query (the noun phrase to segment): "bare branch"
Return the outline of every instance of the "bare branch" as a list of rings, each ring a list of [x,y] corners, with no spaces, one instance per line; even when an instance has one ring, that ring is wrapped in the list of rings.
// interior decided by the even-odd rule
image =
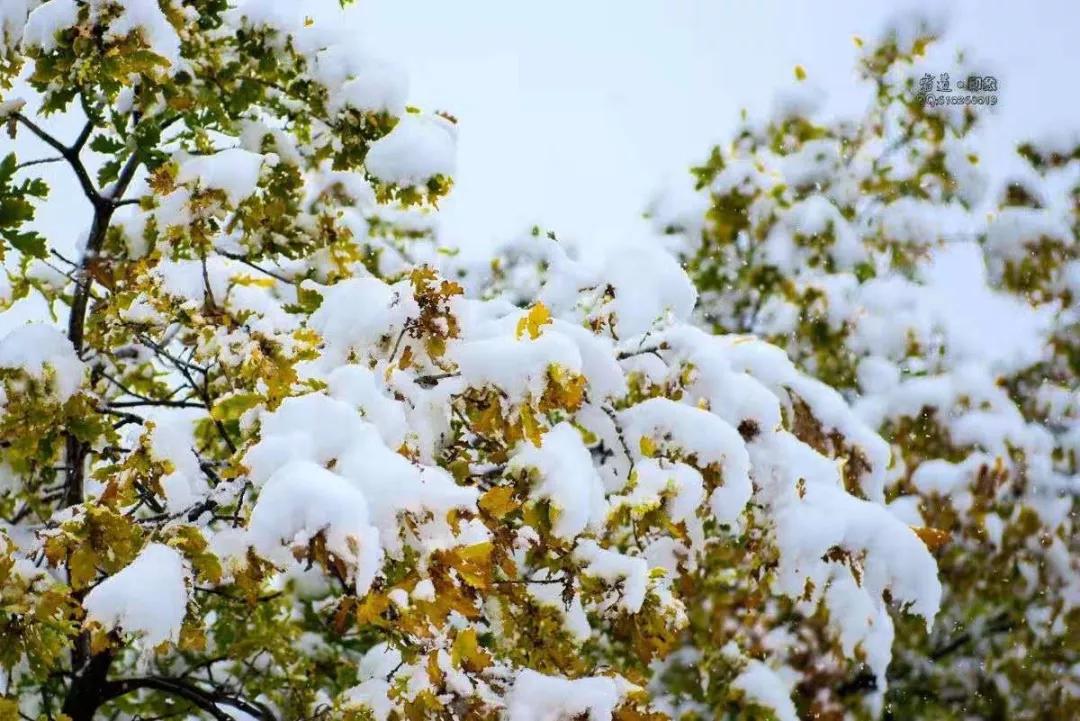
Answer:
[[[91,134],[95,126],[92,120],[88,120],[81,131],[79,135],[71,147],[71,151],[77,155],[85,145]]]
[[[20,163],[16,166],[16,170],[38,165],[58,162],[62,162],[66,159],[60,155],[55,157],[44,158]]]
[[[206,405],[201,402],[181,400],[179,401],[167,400],[141,399],[143,400],[121,401],[113,402],[109,404],[109,408],[148,407],[179,408],[190,408],[207,409]]]
[[[140,689],[146,689],[159,691],[183,699],[212,716],[217,721],[232,721],[232,716],[220,708],[215,700],[215,694],[203,690],[189,683],[178,680],[159,677],[148,677],[128,679],[112,682],[106,687],[107,700],[111,700]]]
[[[635,465],[633,456],[627,443],[621,426],[618,421],[615,411],[609,407],[605,406],[601,409],[610,419],[616,431],[617,437],[630,465],[630,471],[633,472]]]
[[[222,252],[218,251],[220,255],[239,262],[268,276],[288,284],[293,284],[295,281],[275,272],[269,270],[247,259],[241,255]]]
[[[74,171],[86,196],[97,210],[101,206],[103,199],[78,156],[77,152],[63,144],[21,113],[14,113],[11,117],[26,127],[36,136],[59,153],[67,161]]]
[[[121,170],[111,192],[108,197],[111,206],[115,208],[117,203],[126,191],[138,168],[141,163],[141,158],[139,152],[134,150]]]

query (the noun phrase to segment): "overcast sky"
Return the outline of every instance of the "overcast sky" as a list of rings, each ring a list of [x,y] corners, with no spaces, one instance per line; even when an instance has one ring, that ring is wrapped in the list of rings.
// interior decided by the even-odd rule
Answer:
[[[892,2],[838,1],[734,3],[715,0],[548,0],[544,2],[507,2],[503,0],[358,0],[358,25],[365,44],[409,68],[414,104],[448,110],[461,119],[457,186],[442,215],[450,241],[494,241],[537,222],[579,239],[609,242],[638,231],[640,213],[652,192],[697,160],[732,128],[741,107],[758,114],[768,109],[776,89],[792,82],[794,64],[803,64],[813,81],[828,90],[833,112],[856,111],[865,101],[853,74],[854,36],[874,37],[898,5]],[[1004,156],[1016,136],[1080,122],[1075,73],[1080,67],[1080,4],[1066,0],[1033,2],[967,0],[932,5],[949,13],[950,39],[991,64],[1001,83],[999,111],[989,124],[991,155]]]

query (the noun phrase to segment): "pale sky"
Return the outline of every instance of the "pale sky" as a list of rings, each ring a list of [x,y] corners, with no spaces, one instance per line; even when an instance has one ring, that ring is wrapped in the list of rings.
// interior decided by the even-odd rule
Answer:
[[[898,7],[920,7],[911,3],[840,1],[735,3],[716,0],[608,0],[525,2],[489,0],[358,0],[358,24],[365,44],[411,71],[413,104],[447,110],[461,119],[457,189],[443,209],[443,225],[450,241],[485,243],[507,237],[536,222],[587,242],[617,242],[624,234],[640,232],[640,213],[656,188],[678,176],[732,128],[742,107],[754,114],[767,112],[776,89],[792,82],[794,65],[803,64],[812,80],[829,92],[833,112],[856,112],[864,100],[854,76],[854,36],[874,37]],[[1080,103],[1073,85],[1080,62],[1080,4],[1063,0],[1033,2],[965,0],[931,5],[949,16],[950,39],[992,65],[1000,82],[1000,104],[989,128],[991,157],[1004,157],[1018,136],[1080,123]]]

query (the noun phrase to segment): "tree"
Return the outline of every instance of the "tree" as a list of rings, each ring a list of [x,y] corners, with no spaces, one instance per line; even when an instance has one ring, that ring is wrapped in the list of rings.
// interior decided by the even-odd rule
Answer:
[[[746,122],[726,147],[717,147],[694,173],[695,193],[660,197],[651,214],[699,288],[698,323],[718,333],[755,333],[785,349],[801,368],[844,392],[860,417],[891,443],[893,458],[885,494],[895,515],[921,527],[937,558],[945,591],[942,613],[929,635],[905,621],[900,628],[883,709],[887,718],[1067,719],[1079,713],[1080,695],[1075,684],[1062,683],[1080,659],[1080,611],[1076,608],[1080,557],[1074,526],[1078,493],[1076,444],[1080,366],[1076,350],[1078,190],[1073,176],[1080,144],[1068,137],[1020,146],[1030,165],[1021,178],[1008,180],[997,198],[987,196],[990,180],[981,169],[977,130],[991,96],[977,95],[986,105],[927,105],[921,79],[950,69],[954,78],[984,77],[963,55],[950,59],[934,25],[901,23],[863,49],[858,69],[872,92],[870,107],[856,122],[821,120],[817,95],[799,68],[799,83],[767,123]],[[956,341],[956,309],[943,302],[926,281],[928,262],[938,251],[963,242],[977,243],[976,263],[988,267],[994,306],[1048,320],[1046,347],[1027,347],[1020,358],[1002,358],[992,337],[971,348]],[[810,666],[797,645],[790,660],[802,678],[800,707],[820,718],[837,718],[861,705],[857,691],[880,689],[867,674],[838,668],[838,677],[820,673],[823,649],[810,647]]]
[[[713,336],[687,324],[697,294],[677,263],[655,248],[620,254],[598,268],[568,259],[526,306],[472,297],[426,262],[424,219],[406,214],[432,206],[450,189],[454,120],[408,107],[400,77],[389,65],[330,43],[323,25],[284,2],[204,0],[51,0],[4,5],[3,115],[10,134],[33,134],[49,155],[0,164],[0,216],[11,301],[39,294],[59,319],[17,327],[0,341],[2,488],[0,492],[0,718],[416,719],[421,718],[659,718],[651,700],[665,662],[696,644],[707,657],[701,701],[717,716],[794,718],[788,688],[758,635],[764,610],[754,605],[695,607],[705,590],[731,586],[774,590],[768,602],[811,607],[822,628],[881,678],[892,637],[889,603],[931,620],[940,602],[934,563],[918,534],[879,505],[888,449],[829,386],[800,373],[779,349],[747,336]],[[32,224],[49,191],[37,172],[45,162],[66,165],[89,201],[84,244],[71,259]],[[86,124],[72,141],[48,131],[47,115],[82,111]],[[9,92],[20,71],[37,94],[30,103]]]

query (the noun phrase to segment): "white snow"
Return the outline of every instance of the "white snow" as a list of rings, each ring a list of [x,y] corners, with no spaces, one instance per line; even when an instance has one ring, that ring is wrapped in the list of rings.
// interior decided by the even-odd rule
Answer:
[[[365,352],[385,338],[391,343],[410,317],[420,314],[406,282],[391,286],[378,279],[361,277],[346,280],[328,287],[321,287],[307,281],[307,287],[316,290],[323,296],[323,303],[310,317],[309,326],[320,333],[326,341],[325,358],[343,364],[352,352]],[[356,309],[364,309],[361,314]]]
[[[542,393],[547,381],[549,367],[556,365],[567,371],[579,373],[583,365],[578,346],[563,334],[545,332],[536,339],[514,337],[510,335],[495,338],[455,343],[449,351],[464,377],[476,386],[493,385],[505,390],[511,398],[518,399],[530,394],[536,397]]]
[[[29,14],[38,4],[38,0],[10,0],[0,5],[0,48],[6,47],[10,48],[18,45],[22,37],[25,25]],[[1,111],[0,118],[5,114]]]
[[[179,419],[166,417],[158,420],[150,434],[150,445],[151,455],[154,460],[167,462],[173,470],[160,480],[165,493],[169,512],[177,513],[194,505],[199,498],[205,496],[208,486],[200,468],[199,461],[193,450],[195,443],[190,425],[184,426]]]
[[[776,715],[778,721],[800,721],[790,696],[791,690],[779,675],[761,661],[750,660],[745,668],[733,682],[733,686],[743,691],[747,698],[757,704],[772,710]]]
[[[122,12],[110,22],[105,35],[106,39],[122,38],[136,31],[152,51],[165,58],[175,66],[180,60],[180,39],[175,30],[161,11],[158,0],[118,0],[117,4],[121,7]],[[97,0],[96,4],[103,4],[101,0]]]
[[[527,669],[518,672],[506,701],[507,721],[561,721],[586,715],[590,721],[610,721],[613,712],[623,696],[625,683],[613,678],[601,677],[590,677],[573,680],[545,675]]]
[[[55,49],[57,45],[57,34],[74,25],[77,20],[79,5],[73,0],[52,0],[36,7],[26,18],[22,36],[22,46],[27,49],[36,47],[47,53]],[[5,28],[17,27],[13,20],[18,17],[18,2],[9,10],[5,1]],[[22,4],[24,12],[27,5],[24,1]],[[10,19],[6,16],[7,12],[12,12]]]
[[[266,159],[264,155],[239,148],[229,148],[210,155],[202,155],[190,156],[182,161],[177,176],[177,183],[193,183],[202,189],[223,191],[232,205],[236,205],[254,193],[262,166]]]
[[[149,650],[163,643],[178,641],[188,602],[187,585],[191,576],[188,564],[176,550],[158,543],[151,543],[143,549],[133,562],[119,572],[107,578],[89,592],[82,603],[87,613],[87,621],[95,621],[108,630],[119,628],[125,633],[137,635],[144,649]]]
[[[0,342],[0,368],[24,371],[30,376],[40,381],[46,380],[48,370],[52,371],[53,386],[57,399],[62,403],[67,401],[78,389],[82,382],[85,366],[77,356],[70,341],[55,327],[41,323],[31,323],[12,330]]]
[[[338,90],[331,94],[328,110],[334,115],[347,108],[365,112],[384,112],[397,116],[404,115],[408,93],[408,78],[403,70],[392,64],[375,60],[368,60],[362,63],[355,76],[344,82]]]
[[[456,150],[456,131],[452,123],[440,116],[405,114],[391,132],[371,145],[365,160],[366,169],[379,180],[405,187],[422,185],[437,175],[450,176],[454,173]]]
[[[462,538],[458,540],[445,521],[452,510],[476,511],[476,501],[479,495],[477,489],[459,486],[447,472],[440,468],[415,464],[387,447],[373,425],[367,424],[350,438],[348,451],[343,454],[335,469],[361,489],[368,503],[373,524],[379,529],[382,544],[388,555],[399,557],[401,548],[399,516],[406,512],[421,520],[431,513],[431,521],[420,524],[419,539],[427,551],[463,544],[488,540],[486,532],[479,527],[473,528],[473,533],[482,532],[480,537],[471,536],[466,528],[462,530]]]
[[[327,392],[330,397],[345,402],[361,411],[365,419],[374,424],[388,447],[397,448],[405,443],[410,434],[408,422],[403,403],[389,396],[379,384],[374,373],[367,368],[354,364],[339,366],[326,377]]]
[[[273,474],[260,493],[249,523],[249,539],[253,548],[265,557],[285,563],[291,557],[286,547],[305,545],[320,532],[325,533],[327,549],[347,564],[350,576],[355,582],[358,593],[363,594],[370,586],[379,570],[383,556],[377,530],[368,523],[368,506],[363,494],[344,478],[309,461],[294,461],[282,467]]]
[[[274,472],[291,459],[302,459],[325,465],[345,453],[355,437],[361,433],[365,424],[354,407],[340,401],[318,393],[285,399],[275,411],[260,415],[262,440],[251,448],[245,456],[244,461],[254,482],[259,485],[265,483]]]
[[[524,440],[511,459],[508,470],[512,474],[522,469],[534,470],[538,481],[531,494],[534,498],[548,500],[553,512],[553,532],[559,537],[572,539],[586,529],[602,523],[606,516],[607,510],[603,486],[578,430],[568,423],[561,423],[543,435],[541,447],[536,447]]]
[[[737,430],[717,416],[697,408],[662,398],[653,398],[638,404],[621,413],[631,449],[640,444],[642,436],[651,439],[659,446],[663,446],[667,437],[684,452],[695,457],[703,467],[716,463],[723,471],[723,484],[712,492],[710,504],[716,519],[724,523],[733,523],[744,509],[751,496],[750,461],[744,442]]]
[[[619,605],[629,613],[636,613],[640,611],[648,590],[649,568],[647,563],[644,559],[629,556],[620,552],[602,548],[595,541],[585,540],[580,543],[575,551],[575,559],[583,563],[583,572],[612,584],[619,583],[621,587]]]
[[[56,48],[57,34],[76,24],[80,5],[88,5],[90,22],[99,21],[104,12],[118,7],[120,12],[109,21],[104,36],[106,42],[120,39],[137,32],[149,49],[175,66],[180,60],[180,41],[176,31],[163,14],[157,0],[92,0],[88,3],[77,3],[72,0],[51,0],[35,8],[26,19],[22,34],[22,44],[24,48],[36,47],[47,53]],[[30,6],[25,0],[5,1],[4,15],[0,15],[0,30],[12,35],[18,27],[16,18]]]
[[[624,504],[630,506],[632,515],[639,516],[651,509],[665,504],[672,521],[679,522],[692,518],[702,503],[705,495],[702,476],[697,469],[680,462],[666,463],[650,457],[636,463],[634,470],[636,483],[631,493],[621,496],[613,496],[611,500],[613,507]]]
[[[677,320],[688,320],[697,299],[697,292],[683,270],[673,258],[651,245],[631,244],[610,253],[603,266],[603,276],[616,290],[613,308],[620,337],[633,336],[647,331],[656,320],[669,313]]]

